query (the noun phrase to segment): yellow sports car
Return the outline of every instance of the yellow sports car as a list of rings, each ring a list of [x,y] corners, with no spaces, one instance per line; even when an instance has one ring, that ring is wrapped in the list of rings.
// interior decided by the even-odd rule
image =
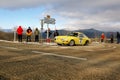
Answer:
[[[55,42],[59,45],[67,45],[71,46],[78,45],[88,45],[91,41],[86,35],[80,32],[72,32],[67,35],[65,36],[56,36],[55,38]]]

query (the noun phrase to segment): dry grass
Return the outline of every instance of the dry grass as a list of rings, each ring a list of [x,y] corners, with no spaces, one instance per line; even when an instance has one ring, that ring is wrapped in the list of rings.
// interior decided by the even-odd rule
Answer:
[[[101,44],[86,46],[76,46],[72,47],[64,46],[50,46],[29,44],[17,43],[8,43],[0,42],[0,80],[120,80],[120,55],[119,48],[120,50],[120,45],[114,44]],[[79,60],[70,58],[66,58],[57,56],[49,55],[41,55],[41,53],[34,53],[31,51],[38,51],[42,52],[53,53],[61,55],[66,55],[80,57],[84,57],[88,59],[87,61]],[[5,48],[5,46],[10,47],[18,48],[18,50],[16,49],[11,49]],[[112,48],[115,46],[116,46],[116,48]]]
[[[0,39],[5,40],[10,40],[8,41],[13,40],[13,33],[11,32],[12,33],[8,33],[0,31]]]

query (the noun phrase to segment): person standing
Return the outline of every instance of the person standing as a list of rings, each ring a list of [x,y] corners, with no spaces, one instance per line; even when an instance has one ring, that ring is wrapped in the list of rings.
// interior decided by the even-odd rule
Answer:
[[[116,35],[117,39],[117,44],[119,44],[120,42],[120,33],[118,31],[117,33],[117,37]]]
[[[101,35],[101,42],[104,42],[105,36],[105,34],[103,32]]]
[[[112,32],[110,36],[111,42],[112,43],[114,43],[114,36]]]
[[[23,30],[21,26],[20,25],[17,29],[18,39],[19,42],[22,42],[22,36]]]
[[[39,33],[40,33],[37,27],[34,32],[35,38],[35,42],[39,42]]]
[[[26,42],[27,41],[28,42],[32,42],[31,41],[32,30],[29,26],[26,32],[27,38]]]
[[[58,30],[55,30],[54,35],[54,37],[59,36]]]
[[[51,35],[52,34],[50,28],[49,28],[44,32],[47,34],[47,38],[49,38]]]

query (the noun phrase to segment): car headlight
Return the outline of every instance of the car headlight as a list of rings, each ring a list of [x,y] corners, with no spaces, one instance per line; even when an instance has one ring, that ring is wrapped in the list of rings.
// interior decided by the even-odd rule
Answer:
[[[56,40],[57,40],[57,36],[53,39]]]

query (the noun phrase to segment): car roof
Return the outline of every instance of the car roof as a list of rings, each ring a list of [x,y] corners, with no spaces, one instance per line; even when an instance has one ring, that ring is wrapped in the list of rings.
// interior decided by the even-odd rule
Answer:
[[[83,34],[82,32],[72,32],[74,33]]]

